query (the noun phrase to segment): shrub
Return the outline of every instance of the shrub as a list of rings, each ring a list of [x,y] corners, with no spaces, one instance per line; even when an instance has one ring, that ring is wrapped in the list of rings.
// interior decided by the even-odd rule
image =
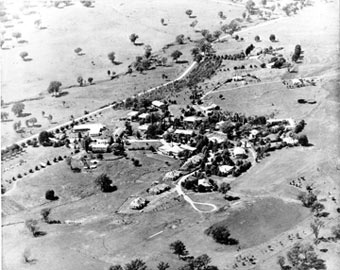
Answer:
[[[63,159],[62,155],[61,157],[60,155],[58,158],[59,161],[62,161]]]
[[[140,165],[140,163],[138,159],[134,159],[133,162],[134,166],[136,166],[136,167]]]
[[[234,245],[238,244],[238,242],[237,240],[230,237],[230,233],[228,228],[225,226],[218,226],[216,227],[210,228],[208,231],[208,235],[210,235],[211,234],[214,240],[218,243],[226,245]]]
[[[48,159],[46,164],[48,165],[51,165],[50,161]]]
[[[36,166],[35,169],[37,172],[39,170],[39,166]]]
[[[58,198],[59,197],[55,196],[55,194],[54,190],[47,190],[45,194],[45,198],[48,200],[53,200],[51,201],[58,200]]]
[[[275,42],[276,40],[276,38],[274,34],[271,34],[269,38],[269,39],[271,42]]]
[[[308,137],[304,134],[303,134],[298,137],[298,141],[301,146],[308,146],[309,144]]]
[[[31,169],[30,168],[29,173],[33,173],[33,169]]]
[[[56,157],[53,159],[53,162],[57,163],[58,161]]]
[[[22,176],[23,175],[19,174],[18,173],[17,178],[22,178]]]
[[[254,37],[256,38],[254,38],[256,42],[260,42],[260,38],[257,34],[257,36]]]

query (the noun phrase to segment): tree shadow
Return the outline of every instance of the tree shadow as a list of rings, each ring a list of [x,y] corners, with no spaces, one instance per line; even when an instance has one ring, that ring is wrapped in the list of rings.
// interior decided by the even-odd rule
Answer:
[[[6,47],[4,48],[0,48],[3,50],[10,50],[10,48]]]
[[[113,61],[113,64],[116,65],[121,65],[123,63],[118,61]]]
[[[195,15],[191,15],[190,14],[189,18],[193,19],[198,17]]]
[[[110,186],[108,187],[104,190],[102,191],[105,193],[111,193],[117,190],[117,186]]]
[[[31,113],[22,113],[17,117],[26,117],[31,115]]]
[[[32,58],[24,58],[24,60],[23,58],[24,62],[29,62],[33,60]]]
[[[33,233],[33,236],[37,238],[38,237],[44,236],[47,235],[47,232],[39,231],[37,231]]]
[[[63,91],[59,93],[58,97],[62,97],[67,95],[70,93],[67,91]]]
[[[79,55],[77,56],[84,56],[86,54],[82,52],[81,52],[77,54]]]
[[[188,60],[177,60],[176,63],[179,64],[184,64],[189,63]]]
[[[11,122],[15,120],[12,119],[8,119],[4,120],[1,120],[1,122]]]
[[[39,128],[43,125],[40,124],[35,124],[31,127]]]
[[[41,27],[40,26],[39,30],[46,30],[48,28],[45,26]]]
[[[138,42],[140,43],[134,43],[135,46],[143,46],[145,44],[142,42]]]

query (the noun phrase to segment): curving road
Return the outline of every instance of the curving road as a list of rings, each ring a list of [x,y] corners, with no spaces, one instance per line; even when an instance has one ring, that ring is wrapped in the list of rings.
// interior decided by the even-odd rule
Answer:
[[[182,182],[186,180],[189,176],[193,175],[196,172],[194,172],[180,178],[180,179],[176,185],[175,189],[180,196],[183,196],[184,199],[197,211],[201,213],[210,213],[215,211],[219,208],[215,205],[210,203],[202,203],[193,201],[188,195],[186,195],[182,189]],[[206,211],[204,211],[199,209],[194,205],[202,205],[209,206],[213,209]]]

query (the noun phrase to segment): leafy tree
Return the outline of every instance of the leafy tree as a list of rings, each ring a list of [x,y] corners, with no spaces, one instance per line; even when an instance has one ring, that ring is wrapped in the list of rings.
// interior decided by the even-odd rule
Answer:
[[[21,121],[17,121],[19,122],[15,122],[13,125],[13,129],[17,132],[21,129]]]
[[[318,243],[319,239],[319,236],[320,230],[323,226],[324,228],[324,222],[319,219],[314,219],[314,220],[310,225],[311,228],[315,237],[315,243]]]
[[[79,48],[77,48],[73,51],[77,54],[79,54],[82,50],[82,49],[78,47]]]
[[[106,175],[108,174],[103,173],[102,174],[98,176],[95,180],[95,182],[96,186],[100,188],[102,192],[108,192],[113,191],[112,182],[112,180]]]
[[[321,203],[317,201],[317,202],[314,203],[311,208],[312,212],[315,213],[316,216],[319,216],[321,212],[325,209],[325,206]]]
[[[219,189],[219,190],[221,193],[226,194],[231,188],[229,183],[224,183],[226,182],[222,183]]]
[[[197,19],[196,21],[195,19],[190,25],[190,27],[194,28],[198,23]]]
[[[51,122],[53,119],[53,117],[50,113],[48,117],[49,122]]]
[[[79,84],[79,86],[83,86],[83,84],[84,80],[82,76],[78,76],[77,81]]]
[[[20,56],[24,61],[25,59],[28,55],[29,54],[25,51],[20,53]]]
[[[184,44],[184,35],[182,34],[178,35],[176,38],[176,42],[179,44]]]
[[[298,137],[298,141],[301,146],[308,146],[309,144],[308,137],[304,134],[303,134]]]
[[[238,243],[238,241],[237,240],[230,237],[231,235],[228,228],[225,226],[215,226],[217,227],[213,227],[211,231],[209,232],[212,236],[215,241],[221,244],[228,245],[234,245]]]
[[[276,40],[276,36],[273,34],[271,34],[269,38],[269,39],[271,42],[275,42]]]
[[[164,262],[160,262],[157,266],[157,269],[160,270],[165,270],[169,268],[171,266],[169,264]]]
[[[110,266],[108,270],[123,270],[123,267],[120,265],[114,265]]]
[[[182,256],[184,256],[188,254],[188,251],[187,251],[185,246],[183,242],[179,240],[176,241],[170,244],[170,250],[172,250],[174,254],[178,255],[179,259]]]
[[[285,263],[286,265],[285,259],[286,258],[282,256],[278,256],[277,261],[277,262],[282,270],[286,269],[285,268]]]
[[[182,55],[182,52],[178,51],[180,50],[175,50],[171,55],[171,56],[177,63],[178,58]]]
[[[208,266],[211,261],[211,259],[207,254],[203,254],[194,259],[193,266],[194,264],[194,269],[201,270],[206,270]]]
[[[146,45],[144,48],[145,52],[145,54],[144,54],[146,58],[149,58],[151,55],[152,51],[152,47],[150,45]]]
[[[58,94],[61,86],[62,85],[61,82],[57,81],[51,81],[47,90],[48,92],[49,93],[53,95],[54,95]]]
[[[16,103],[15,103],[12,108],[13,109],[11,109],[14,114],[19,117],[21,116],[23,111],[25,107],[24,103],[20,102]]]
[[[221,36],[222,32],[223,31],[217,30],[215,32],[214,30],[213,37],[217,39]]]
[[[49,142],[49,140],[50,136],[51,136],[49,132],[45,131],[41,131],[38,137],[39,144],[40,143],[42,146],[45,142]]]
[[[190,18],[192,16],[193,12],[191,9],[189,9],[185,11],[186,15],[188,15]]]
[[[340,224],[336,224],[338,225],[333,226],[331,230],[333,235],[334,235],[335,239],[340,239]]]
[[[139,259],[134,259],[136,260],[133,260],[129,263],[125,265],[125,270],[146,270],[147,268],[146,264],[143,260]]]
[[[287,258],[289,262],[293,267],[293,268],[297,270],[318,269],[326,269],[325,261],[319,258],[314,250],[313,245],[309,244],[296,243],[287,253]]]
[[[115,64],[115,58],[116,60],[115,52],[110,52],[108,55],[109,60],[114,64]]]
[[[130,38],[130,41],[134,44],[135,44],[136,40],[140,37],[136,34],[135,33],[131,34],[129,38]]]
[[[40,213],[42,217],[42,218],[47,224],[49,221],[49,215],[51,211],[51,209],[49,208],[43,208]]]
[[[312,207],[312,206],[317,200],[317,196],[311,191],[307,192],[302,192],[298,195],[298,199],[302,202],[305,207]]]
[[[38,236],[39,228],[37,224],[38,223],[37,221],[32,219],[29,219],[25,221],[25,225],[27,229],[28,229],[30,233],[31,232],[34,237]]]
[[[14,32],[13,31],[12,36],[17,39],[21,38],[22,34],[19,32]]]
[[[1,112],[1,121],[4,121],[8,119],[9,114],[6,112]]]

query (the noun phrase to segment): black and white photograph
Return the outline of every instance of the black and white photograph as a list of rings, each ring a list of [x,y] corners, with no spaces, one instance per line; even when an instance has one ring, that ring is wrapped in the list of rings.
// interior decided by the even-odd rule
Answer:
[[[340,270],[340,29],[339,0],[0,0],[1,176],[1,270]]]

